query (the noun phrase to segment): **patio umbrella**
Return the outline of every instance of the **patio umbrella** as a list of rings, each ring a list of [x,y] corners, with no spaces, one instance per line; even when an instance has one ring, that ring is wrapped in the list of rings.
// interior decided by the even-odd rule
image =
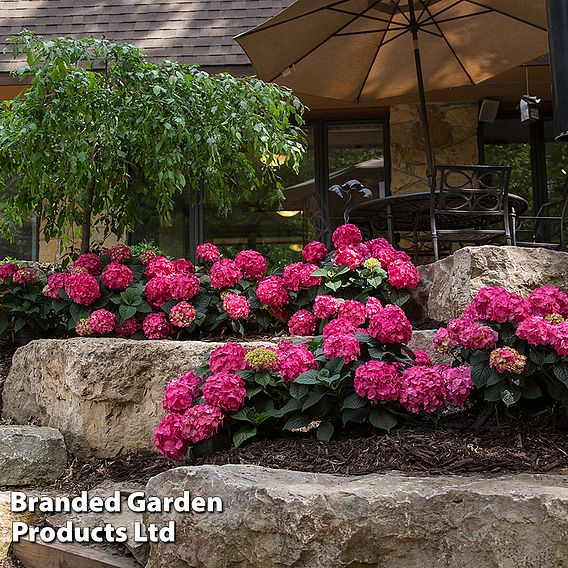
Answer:
[[[273,18],[235,38],[250,58],[260,78],[288,86],[297,93],[362,103],[418,93],[424,130],[428,175],[432,173],[434,162],[426,111],[425,92],[477,83],[547,53],[546,0],[299,0]]]

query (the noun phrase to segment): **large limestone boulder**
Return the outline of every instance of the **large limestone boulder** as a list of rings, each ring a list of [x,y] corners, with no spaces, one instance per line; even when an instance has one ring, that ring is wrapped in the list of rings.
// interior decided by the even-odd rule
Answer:
[[[347,568],[422,568],[427,567],[464,568],[507,568],[568,567],[568,478],[560,476],[507,476],[496,478],[464,477],[406,477],[398,474],[345,477],[267,469],[254,466],[227,465],[177,468],[150,479],[146,496],[181,496],[184,490],[190,491],[192,498],[220,496],[223,501],[223,513],[145,513],[145,522],[166,525],[171,519],[176,521],[176,543],[152,544],[147,568],[185,567],[214,568],[229,566],[244,568]]]
[[[0,470],[0,486],[17,486],[50,484],[57,480],[63,472],[67,465],[67,451],[63,437],[59,431],[53,428],[28,426],[0,426],[0,462],[2,466]]]
[[[75,456],[94,456],[105,458],[133,452],[153,450],[153,432],[162,415],[162,400],[166,384],[181,374],[201,365],[203,355],[221,344],[209,342],[147,341],[125,340],[113,338],[76,338],[65,340],[35,340],[14,353],[12,368],[4,385],[2,417],[20,424],[31,422],[60,429],[65,437],[69,451]]]
[[[568,253],[537,248],[482,246],[463,248],[443,260],[431,264],[418,267],[421,277],[421,282],[414,294],[414,300],[421,308],[423,316],[437,321],[446,322],[460,315],[476,294],[483,287],[496,285],[526,296],[535,288],[544,285],[554,285],[568,292]]]

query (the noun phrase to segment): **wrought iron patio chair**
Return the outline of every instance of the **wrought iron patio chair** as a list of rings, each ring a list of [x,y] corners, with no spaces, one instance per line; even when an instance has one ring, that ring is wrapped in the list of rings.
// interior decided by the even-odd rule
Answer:
[[[568,177],[563,187],[563,197],[558,200],[545,203],[541,206],[536,215],[532,216],[518,216],[515,228],[516,236],[516,243],[518,246],[533,247],[538,247],[561,250],[566,250],[565,231],[565,218],[568,207]]]
[[[485,244],[499,237],[503,237],[508,245],[514,244],[514,234],[512,220],[514,213],[509,210],[508,190],[511,168],[502,166],[470,166],[436,165],[434,169],[430,194],[430,209],[431,235],[435,260],[439,260],[440,242],[448,242],[464,244]]]

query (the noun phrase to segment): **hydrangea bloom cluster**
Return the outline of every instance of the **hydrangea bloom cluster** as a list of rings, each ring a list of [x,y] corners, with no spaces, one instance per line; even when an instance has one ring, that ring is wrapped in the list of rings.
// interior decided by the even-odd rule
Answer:
[[[199,395],[202,382],[201,378],[196,376],[194,372],[190,371],[171,382],[167,385],[164,397],[163,404],[164,409],[172,413],[184,413],[191,407]]]
[[[334,359],[339,357],[343,357],[345,363],[358,360],[360,353],[360,345],[353,333],[335,333],[327,336],[323,342],[323,354],[329,359]]]
[[[355,300],[346,300],[341,303],[338,309],[338,318],[349,321],[356,327],[360,326],[366,321],[367,317],[365,307],[362,303]]]
[[[100,334],[108,334],[114,331],[117,322],[116,317],[113,313],[105,309],[100,309],[92,312],[89,319],[90,328],[93,333]]]
[[[29,268],[21,268],[14,273],[13,273],[12,277],[13,283],[21,285],[34,284],[38,281],[38,277],[37,273],[33,270]]]
[[[357,245],[363,242],[361,231],[354,224],[344,224],[336,229],[333,233],[332,238],[334,245],[337,249],[352,245]]]
[[[232,372],[242,370],[245,368],[245,357],[247,353],[246,349],[241,344],[229,342],[213,350],[210,355],[209,362],[209,366],[212,372]]]
[[[171,260],[163,256],[156,256],[150,260],[146,266],[145,272],[146,276],[149,280],[160,277],[161,278],[169,276],[175,273],[175,266]]]
[[[72,273],[66,278],[64,285],[65,291],[72,301],[78,304],[89,306],[102,295],[101,293],[99,285],[96,279],[89,273]]]
[[[221,259],[221,256],[218,248],[214,244],[210,243],[205,243],[197,246],[196,249],[196,258],[202,260],[207,263],[213,264]]]
[[[48,281],[42,292],[44,296],[54,299],[59,299],[59,291],[64,288],[66,280],[68,274],[63,272],[56,272],[48,277]]]
[[[142,324],[133,317],[128,319],[121,324],[116,326],[114,331],[117,337],[122,338],[130,338],[135,334],[142,328]]]
[[[277,348],[278,368],[283,379],[287,382],[294,382],[300,375],[309,370],[317,368],[317,363],[313,354],[309,351],[305,345],[299,344],[293,344],[290,342],[281,342]]]
[[[290,335],[307,336],[313,335],[316,329],[317,321],[316,317],[306,310],[299,310],[291,317],[288,324]]]
[[[411,340],[412,334],[412,327],[408,319],[400,307],[392,305],[387,305],[376,315],[370,319],[368,330],[369,335],[384,344],[406,344]]]
[[[256,347],[247,352],[245,358],[246,368],[252,370],[258,371],[263,370],[276,370],[277,368],[278,359],[275,348],[271,347]]]
[[[282,278],[275,276],[271,276],[262,279],[258,284],[256,294],[260,302],[265,305],[272,308],[282,308],[288,305],[290,298],[289,294],[283,283]]]
[[[169,337],[173,334],[173,328],[166,314],[162,312],[150,313],[145,318],[142,325],[143,332],[147,339],[165,339]]]
[[[521,374],[525,368],[527,357],[521,354],[513,348],[504,346],[493,350],[490,355],[489,363],[490,367],[495,368],[500,373],[504,373]]]
[[[123,264],[130,264],[132,257],[131,251],[129,247],[123,244],[117,244],[107,250],[106,254],[110,256],[112,262]]]
[[[235,261],[237,265],[241,270],[244,278],[252,280],[258,280],[265,274],[267,267],[267,261],[263,255],[253,250],[242,250],[235,257]]]
[[[324,244],[318,241],[313,241],[304,246],[302,250],[302,256],[306,262],[312,264],[316,264],[322,261],[326,257],[328,253],[327,249]]]
[[[367,398],[372,401],[396,401],[399,397],[401,385],[401,379],[397,367],[391,364],[379,361],[370,361],[358,367],[355,373],[354,382],[355,391],[362,397]]]
[[[115,262],[111,262],[104,270],[102,276],[102,283],[108,288],[114,290],[124,290],[132,284],[134,276],[131,269],[126,265]]]
[[[223,423],[224,415],[222,411],[219,407],[207,404],[199,404],[190,408],[183,416],[181,430],[181,437],[187,440],[192,444],[196,444],[209,438],[218,432]]]
[[[226,295],[223,301],[223,309],[228,313],[230,318],[234,320],[242,319],[246,320],[249,316],[250,312],[250,304],[248,300],[245,296],[233,293],[231,293]]]
[[[206,403],[220,408],[226,411],[237,411],[243,406],[246,395],[245,383],[239,375],[235,373],[225,372],[218,372],[209,377],[205,383],[202,390],[204,399]]]
[[[196,310],[194,306],[186,301],[182,301],[173,306],[170,312],[169,319],[173,326],[179,328],[186,328],[192,325],[196,317]]]
[[[83,272],[76,269],[84,269],[87,273],[95,276],[101,274],[103,267],[102,262],[98,255],[93,253],[86,253],[81,255],[74,261],[73,266],[73,272]]]
[[[15,273],[19,270],[18,266],[12,263],[8,262],[3,262],[5,263],[0,264],[0,280],[6,280],[12,277],[14,273]]]
[[[188,273],[177,273],[167,278],[167,284],[169,289],[169,293],[172,299],[179,300],[189,300],[199,294],[200,288],[200,281],[195,275]]]
[[[235,285],[243,278],[243,274],[235,261],[230,259],[221,259],[213,264],[211,268],[210,275],[211,285],[217,289],[228,288]]]

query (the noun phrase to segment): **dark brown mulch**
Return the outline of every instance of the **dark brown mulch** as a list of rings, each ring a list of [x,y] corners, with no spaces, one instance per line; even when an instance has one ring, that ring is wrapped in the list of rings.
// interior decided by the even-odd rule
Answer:
[[[152,454],[137,454],[109,460],[75,460],[63,478],[52,488],[59,491],[73,493],[90,488],[106,480],[118,482],[129,481],[144,483],[151,477],[169,469],[182,465],[227,464],[252,464],[271,468],[346,475],[362,475],[396,470],[411,475],[468,474],[499,474],[519,472],[536,473],[568,473],[568,420],[564,411],[548,408],[535,413],[522,410],[511,413],[501,411],[495,415],[491,406],[481,413],[472,411],[445,417],[437,425],[425,421],[408,424],[388,434],[380,434],[373,430],[360,427],[345,432],[327,444],[318,442],[311,434],[300,434],[274,440],[260,440],[238,448],[227,449],[193,461],[174,462]]]
[[[547,409],[532,415],[522,411],[516,414],[493,415],[479,428],[479,414],[467,413],[445,418],[435,425],[431,422],[408,424],[387,434],[352,430],[325,444],[314,441],[313,437],[259,441],[238,449],[233,448],[198,460],[199,464],[225,464],[229,463],[252,464],[275,468],[284,468],[310,472],[359,475],[397,470],[405,473],[434,475],[449,474],[526,472],[549,472],[565,469],[568,474],[568,421],[564,412]]]

